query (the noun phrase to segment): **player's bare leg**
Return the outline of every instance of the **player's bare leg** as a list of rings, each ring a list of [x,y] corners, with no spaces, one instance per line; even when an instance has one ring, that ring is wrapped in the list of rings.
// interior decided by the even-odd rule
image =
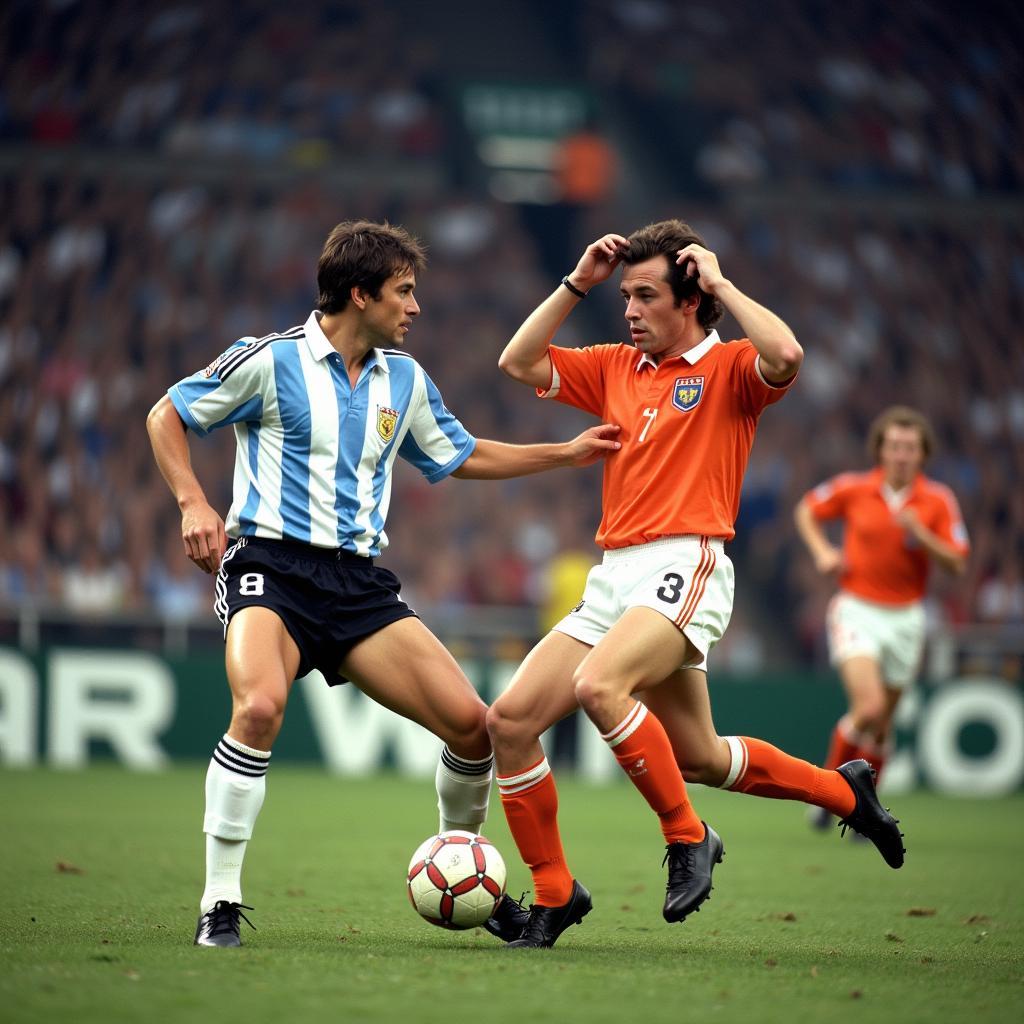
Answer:
[[[874,750],[868,750],[873,756],[867,758],[875,772],[876,778],[876,785],[880,778],[885,764],[892,751],[893,739],[892,740],[893,725],[896,709],[904,693],[904,688],[885,685],[885,714],[873,732]]]
[[[658,685],[643,691],[640,698],[662,723],[671,742],[677,763],[686,781],[717,787],[726,777],[732,761],[728,741],[718,734],[714,724],[705,671],[694,668],[688,668],[675,671]]]
[[[417,617],[407,617],[392,623],[356,644],[342,662],[340,671],[376,702],[422,725],[449,745],[460,756],[477,759],[490,756],[491,748],[485,725],[486,706],[451,654]]]
[[[557,823],[558,798],[554,779],[539,738],[551,726],[577,709],[572,675],[591,648],[561,633],[551,632],[534,648],[519,668],[509,686],[488,711],[487,722],[495,751],[498,787],[506,817],[521,856],[532,873],[535,899],[520,937],[490,929],[508,941],[511,948],[551,947],[566,928],[579,921],[591,910],[590,894],[568,871]]]
[[[539,739],[548,728],[577,710],[578,706],[573,685],[573,676],[579,665],[590,652],[590,646],[559,632],[551,632],[534,647],[519,667],[506,690],[494,701],[487,714],[487,725],[499,772],[503,775],[516,774],[526,770],[545,755]]]
[[[878,662],[873,658],[865,656],[857,656],[846,659],[839,667],[839,673],[848,701],[847,717],[856,734],[871,733],[885,720],[888,709],[884,684]]]
[[[264,799],[271,747],[280,729],[290,688],[299,664],[299,652],[280,618],[268,608],[244,607],[230,620],[226,641],[226,667],[232,695],[232,718],[227,732],[216,747],[207,772],[204,829],[206,836],[206,879],[194,944],[206,946],[240,946],[239,928],[244,908],[241,891],[241,870],[247,846]]]
[[[669,739],[660,720],[636,697],[660,684],[682,664],[696,656],[691,643],[669,618],[649,608],[629,608],[581,663],[574,678],[576,696],[581,706],[599,729],[624,771],[658,816],[665,842],[668,879],[663,915],[668,922],[682,921],[702,904],[711,892],[713,867],[722,860],[723,846],[717,834],[701,820],[689,802],[686,786]]]
[[[834,769],[851,760],[861,758],[867,760],[877,772],[882,750],[881,740],[876,741],[876,737],[888,732],[888,723],[893,705],[888,700],[879,664],[875,658],[867,655],[856,655],[844,660],[837,669],[847,698],[848,709],[833,728],[824,767]],[[810,813],[809,820],[814,829],[827,830],[833,825],[833,816],[827,809],[817,808]]]
[[[232,717],[228,732],[231,737],[248,746],[269,750],[281,728],[286,704],[299,664],[299,651],[279,616],[269,608],[247,607],[238,611],[229,622],[226,640],[226,667],[232,695]]]
[[[578,667],[574,677],[575,693],[580,705],[601,732],[621,766],[659,816],[666,842],[699,843],[706,830],[688,802],[685,785],[663,725],[637,698],[644,691],[659,684],[695,653],[690,643],[670,619],[644,606],[628,609]]]
[[[441,830],[458,828],[478,833],[487,815],[493,760],[485,723],[486,706],[449,652],[418,618],[408,617],[392,623],[353,646],[341,665],[341,672],[379,704],[423,726],[445,743],[436,775]]]

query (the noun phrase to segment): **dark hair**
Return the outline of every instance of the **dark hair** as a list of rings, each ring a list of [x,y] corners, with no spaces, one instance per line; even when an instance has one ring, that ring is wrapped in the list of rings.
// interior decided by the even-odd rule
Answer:
[[[915,428],[919,431],[925,461],[931,456],[935,449],[935,435],[929,420],[920,412],[908,406],[897,405],[888,408],[875,418],[869,430],[867,446],[869,455],[877,464],[886,430],[891,426]]]
[[[714,296],[700,291],[696,276],[688,277],[686,273],[687,266],[676,264],[677,252],[693,242],[706,248],[704,238],[689,225],[677,219],[650,224],[633,232],[629,237],[629,249],[622,258],[623,263],[631,265],[646,261],[660,255],[665,258],[667,271],[664,279],[670,284],[677,308],[686,299],[699,293],[701,298],[697,311],[697,319],[703,328],[709,329],[723,317],[722,303]]]
[[[318,309],[327,314],[339,313],[347,306],[352,287],[359,287],[378,300],[381,287],[390,276],[408,271],[419,272],[426,266],[426,256],[422,244],[402,227],[367,221],[346,221],[336,225],[327,238],[318,262],[317,278],[318,290]]]

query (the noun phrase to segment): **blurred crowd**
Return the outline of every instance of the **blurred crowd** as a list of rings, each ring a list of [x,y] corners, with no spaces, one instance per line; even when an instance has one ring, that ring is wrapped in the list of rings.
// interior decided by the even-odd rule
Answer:
[[[977,0],[967,12],[940,2],[897,4],[866,0],[837,5],[829,0],[803,0],[766,9],[762,0],[731,0],[727,5],[666,0],[582,0],[580,44],[590,79],[621,96],[632,117],[663,136],[660,142],[672,160],[672,172],[706,192],[761,185],[817,189],[918,188],[956,199],[991,192],[1016,192],[1024,178],[1024,102],[1024,67],[1020,59],[1024,15],[1006,0]]]
[[[259,0],[206,4],[187,2],[144,5],[128,0],[51,0],[47,3],[11,2],[0,11],[0,65],[3,69],[0,97],[0,137],[48,146],[68,145],[140,147],[171,156],[242,156],[263,160],[287,158],[313,167],[355,148],[385,158],[408,160],[436,153],[444,143],[437,91],[442,59],[438,34],[411,35],[399,4],[374,4],[359,0],[283,7]]]
[[[416,292],[423,310],[406,341],[471,433],[518,442],[568,439],[590,420],[501,377],[496,358],[523,317],[557,284],[542,267],[535,227],[543,220],[454,185],[428,198],[394,194],[372,182],[343,194],[317,174],[308,155],[368,150],[400,160],[442,160],[446,133],[437,38],[427,34],[409,47],[390,8],[361,2],[326,5],[330,18],[252,3],[207,7],[53,2],[45,10],[16,2],[1,13],[0,144],[29,145],[28,157],[0,177],[0,603],[63,607],[87,614],[150,608],[169,618],[211,617],[212,583],[183,556],[178,511],[153,462],[143,425],[148,409],[173,382],[202,368],[238,337],[278,331],[304,321],[315,301],[315,264],[323,238],[337,220],[362,216],[402,223],[426,242],[430,261]],[[843,20],[753,22],[754,4],[738,4],[736,21],[702,5],[619,0],[580,5],[593,88],[615,91],[638,120],[683,106],[694,122],[662,137],[665,162],[647,200],[602,204],[584,212],[576,225],[584,237],[633,229],[636,210],[688,219],[705,234],[728,276],[791,323],[808,355],[794,393],[764,414],[744,490],[735,544],[739,602],[718,662],[739,669],[820,659],[823,609],[833,583],[817,578],[791,527],[792,508],[806,489],[838,471],[866,467],[867,423],[893,401],[915,405],[932,417],[941,445],[928,471],[954,488],[975,546],[966,580],[937,580],[931,607],[936,622],[1024,623],[1024,299],[1024,228],[1012,218],[945,211],[940,201],[1021,188],[1021,70],[1008,41],[965,34],[955,69],[945,51],[952,23],[940,18],[909,57],[898,9],[869,38],[842,34]],[[413,606],[457,612],[471,605],[543,606],[554,592],[565,600],[595,550],[601,470],[561,471],[515,481],[426,483],[409,467],[399,467],[391,509],[387,563],[401,575]],[[211,184],[179,174],[141,179],[107,167],[44,164],[52,146],[287,158],[311,169],[273,184]],[[923,198],[924,213],[805,211],[729,203],[730,190],[759,183],[789,188],[899,187]],[[230,500],[234,438],[226,431],[192,444],[193,463],[212,503],[224,513]],[[607,285],[558,336],[563,344],[625,340],[618,295]],[[691,155],[674,190],[655,187],[672,173],[675,147]],[[757,58],[734,68],[727,54],[736,49]]]

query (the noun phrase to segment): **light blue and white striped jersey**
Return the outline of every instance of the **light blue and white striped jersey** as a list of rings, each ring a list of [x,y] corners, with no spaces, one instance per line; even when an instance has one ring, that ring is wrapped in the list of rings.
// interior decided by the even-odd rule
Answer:
[[[167,393],[186,425],[199,436],[232,423],[237,441],[232,503],[225,524],[228,535],[288,539],[376,557],[387,545],[385,522],[390,502],[393,464],[398,454],[418,468],[431,483],[450,475],[472,454],[477,442],[444,405],[439,391],[419,364],[405,353],[373,349],[353,390],[343,361],[321,330],[316,310],[304,324],[283,333],[239,340],[205,369],[175,384]]]

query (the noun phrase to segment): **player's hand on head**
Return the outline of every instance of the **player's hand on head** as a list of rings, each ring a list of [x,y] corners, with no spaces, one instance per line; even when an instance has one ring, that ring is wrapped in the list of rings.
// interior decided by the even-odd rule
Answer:
[[[616,438],[621,429],[618,425],[608,424],[602,424],[587,429],[568,444],[570,464],[577,467],[587,466],[592,464],[621,448],[621,444]]]
[[[726,281],[720,270],[717,256],[709,250],[694,242],[677,252],[676,263],[686,267],[687,277],[697,277],[700,289],[708,294],[714,294],[716,289]]]
[[[583,291],[608,279],[621,260],[622,255],[628,250],[629,242],[623,235],[608,233],[589,245],[581,257],[576,267],[569,276],[571,282]]]
[[[186,508],[182,517],[182,537],[186,556],[195,564],[205,572],[212,573],[218,570],[226,548],[226,535],[222,518],[208,505]]]

